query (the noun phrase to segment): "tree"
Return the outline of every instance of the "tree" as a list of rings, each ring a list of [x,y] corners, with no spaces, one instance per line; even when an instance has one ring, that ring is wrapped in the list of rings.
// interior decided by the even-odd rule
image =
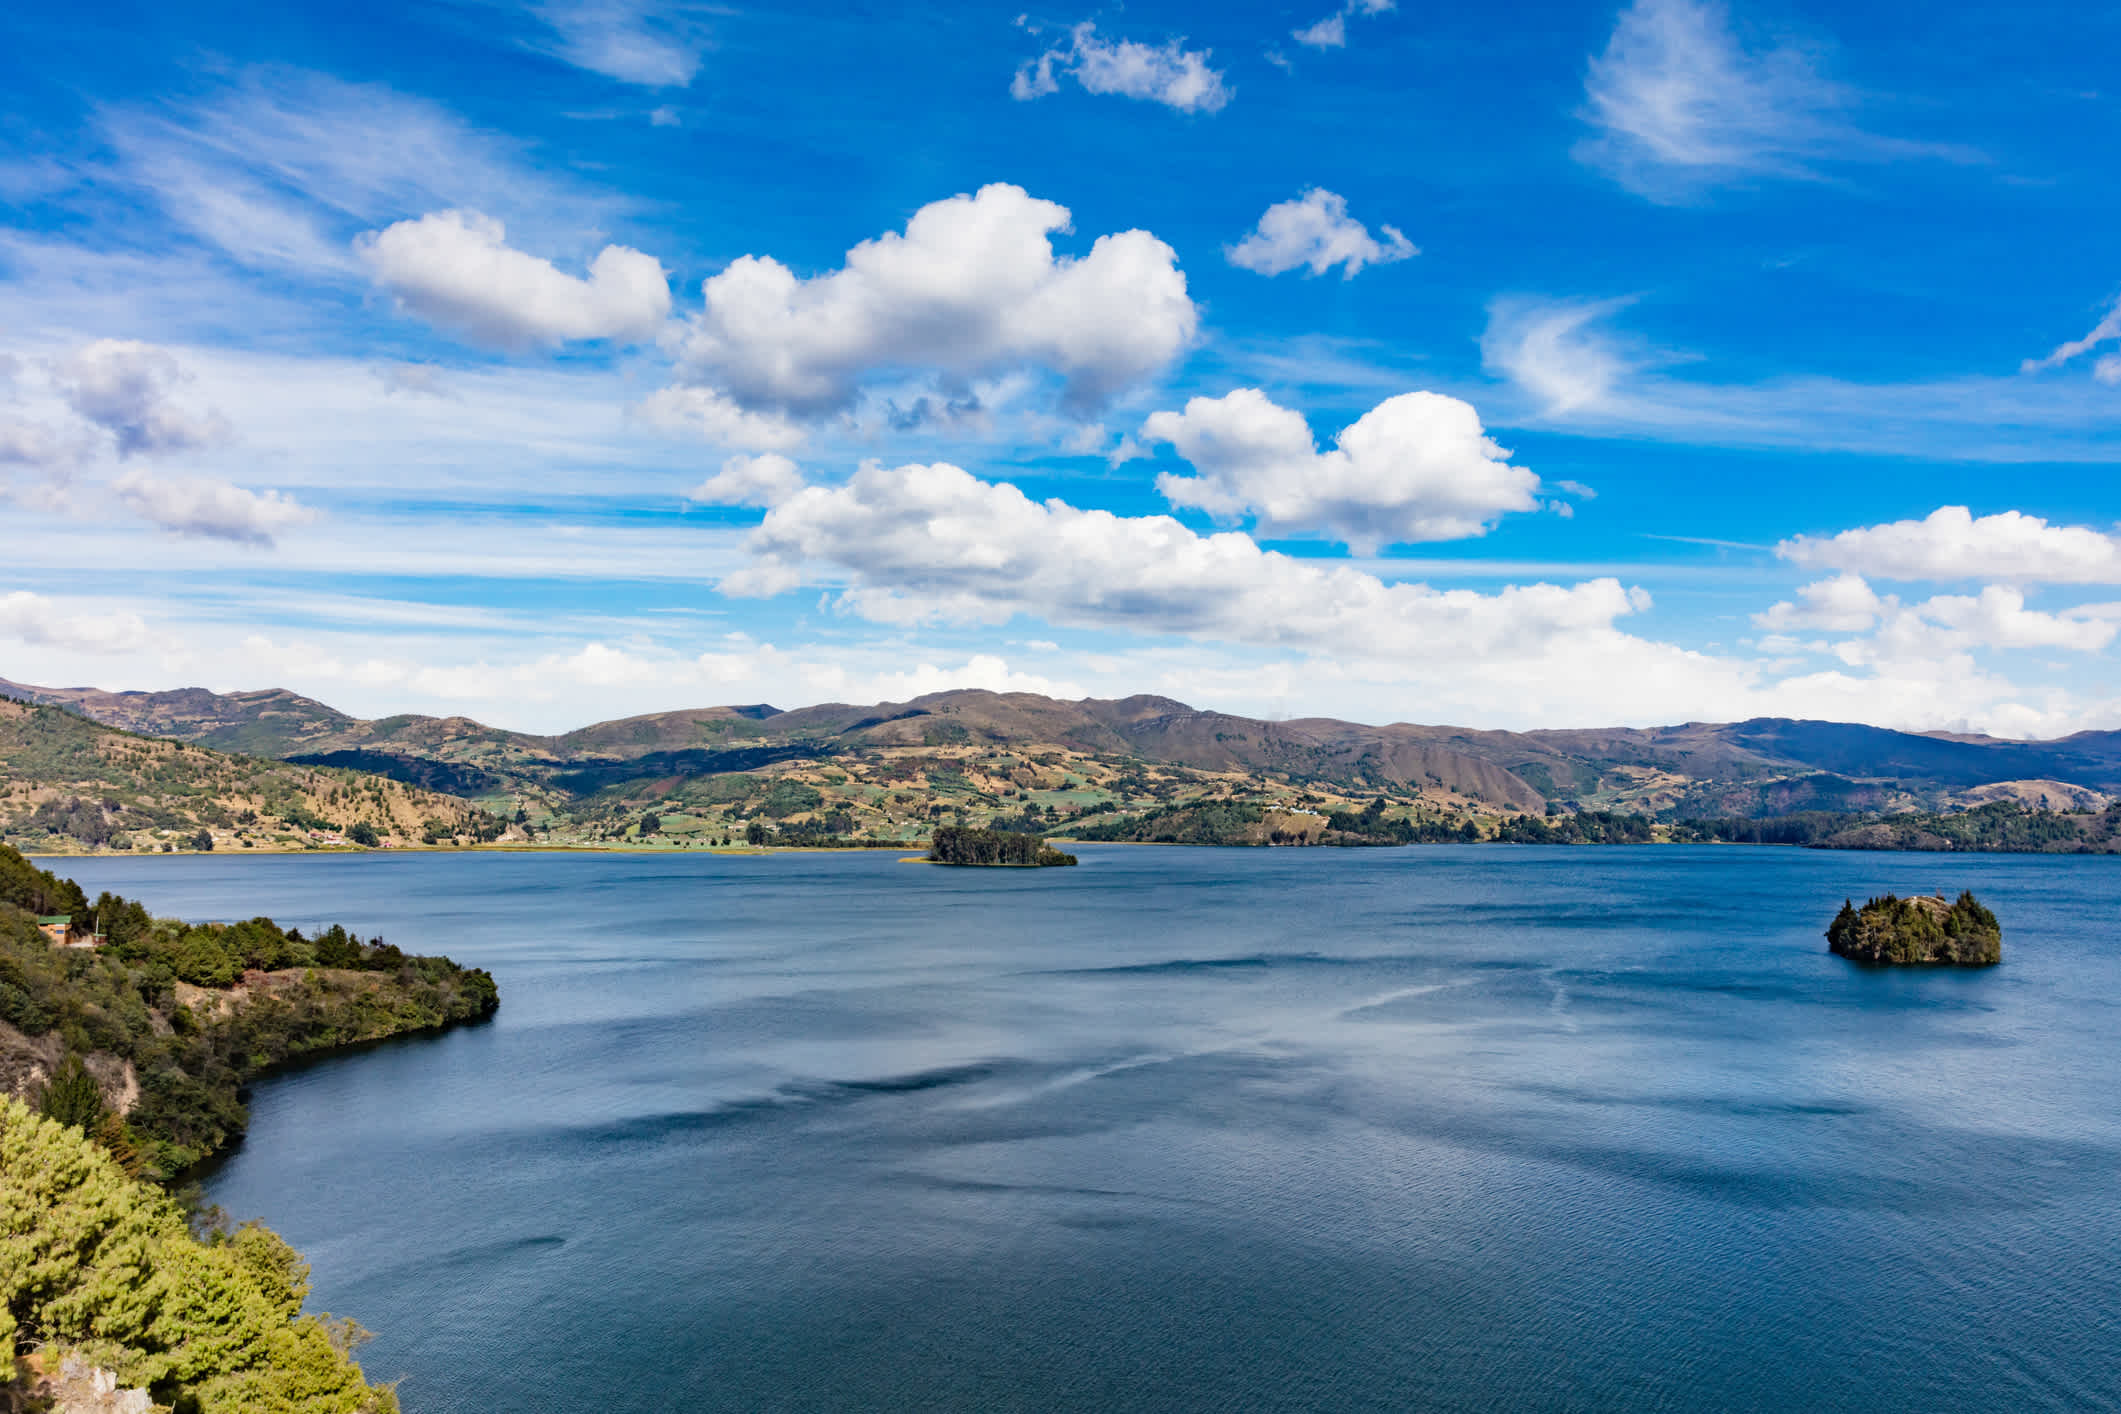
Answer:
[[[122,1385],[147,1385],[158,1403],[218,1414],[383,1414],[398,1408],[390,1390],[369,1386],[347,1353],[354,1341],[340,1324],[298,1314],[307,1289],[307,1266],[280,1238],[257,1226],[197,1239],[170,1197],[130,1177],[84,1137],[0,1096],[0,1380],[13,1377],[16,1341],[32,1333],[50,1356],[75,1352],[116,1373]]]
[[[348,838],[354,844],[369,848],[377,847],[380,843],[380,836],[373,826],[364,820],[354,824],[347,832]]]
[[[105,1116],[106,1108],[100,1085],[89,1071],[78,1053],[69,1052],[46,1084],[39,1106],[40,1113],[60,1123],[94,1135]]]
[[[202,827],[192,835],[189,842],[191,849],[202,852],[211,852],[214,847],[214,840],[210,831]]]
[[[642,838],[658,833],[661,828],[661,821],[658,814],[652,811],[644,814],[641,818],[639,828],[639,833]]]

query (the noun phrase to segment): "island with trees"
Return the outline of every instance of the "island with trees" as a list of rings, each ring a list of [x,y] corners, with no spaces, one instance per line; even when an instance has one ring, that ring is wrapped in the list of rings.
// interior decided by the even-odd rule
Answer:
[[[1044,867],[1077,865],[1077,857],[1049,847],[1040,835],[1009,831],[951,826],[942,826],[934,830],[927,859],[931,862],[954,865],[1007,867]]]
[[[1871,899],[1859,910],[1848,900],[1827,931],[1830,952],[1872,966],[1989,966],[2001,962],[2001,932],[1997,917],[1968,891],[1949,904],[1942,895],[1899,898],[1891,894]]]

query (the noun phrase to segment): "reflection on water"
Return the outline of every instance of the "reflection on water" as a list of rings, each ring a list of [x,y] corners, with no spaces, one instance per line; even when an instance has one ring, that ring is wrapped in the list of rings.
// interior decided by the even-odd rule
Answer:
[[[187,915],[332,919],[495,971],[504,1006],[495,1024],[309,1067],[260,1086],[250,1140],[211,1180],[214,1200],[281,1228],[315,1263],[317,1304],[375,1327],[370,1373],[398,1377],[408,1412],[812,1409],[2121,1408],[2121,1121],[2114,1088],[2121,1073],[2121,860],[1836,854],[1711,848],[1242,851],[1088,846],[1074,871],[945,871],[878,857],[440,856],[79,861],[76,876]],[[1864,972],[1826,954],[1820,932],[1845,895],[1973,886],[2006,922],[2006,965],[1983,973]]]

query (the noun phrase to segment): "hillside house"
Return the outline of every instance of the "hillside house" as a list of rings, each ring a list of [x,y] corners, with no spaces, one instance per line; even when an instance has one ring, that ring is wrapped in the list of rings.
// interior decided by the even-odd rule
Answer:
[[[66,946],[71,928],[72,918],[67,915],[53,915],[36,918],[36,926],[47,938],[53,946],[61,947]]]

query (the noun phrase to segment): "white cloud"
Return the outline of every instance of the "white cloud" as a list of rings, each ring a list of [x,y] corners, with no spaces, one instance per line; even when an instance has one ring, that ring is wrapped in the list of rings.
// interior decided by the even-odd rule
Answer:
[[[2063,526],[2014,510],[1976,518],[1965,506],[1944,506],[1924,518],[1848,530],[1829,537],[1796,536],[1777,544],[1776,554],[1800,565],[1897,580],[1983,580],[1993,582],[2073,584],[2121,584],[2121,537],[2086,526]]]
[[[1798,629],[1815,629],[1833,632],[1858,632],[1870,629],[1887,606],[1860,575],[1846,573],[1799,588],[1798,602],[1782,601],[1753,617],[1757,626],[1781,634]]]
[[[840,602],[878,622],[1003,622],[1020,613],[1055,622],[1383,657],[1532,655],[1561,637],[1609,632],[1615,618],[1647,607],[1647,596],[1607,578],[1573,586],[1513,586],[1493,595],[1384,581],[1343,565],[1325,565],[1263,550],[1249,536],[1232,531],[1203,537],[1166,516],[1122,517],[1053,500],[1036,504],[1010,484],[985,482],[954,466],[865,467],[841,487],[810,487],[771,509],[750,541],[755,563],[722,581],[724,592],[741,596],[781,593],[804,582],[805,565],[825,566],[853,577]]]
[[[2023,591],[2014,587],[1992,585],[1971,596],[1936,596],[1914,607],[1910,613],[1947,629],[1971,645],[2007,649],[2046,648],[2089,653],[2102,651],[2113,639],[2118,627],[2111,617],[2114,605],[2083,606],[2057,613],[2027,609]]]
[[[1087,92],[1152,101],[1182,112],[1215,112],[1227,104],[1233,92],[1225,85],[1223,72],[1209,67],[1210,51],[1188,51],[1178,38],[1156,47],[1129,40],[1107,41],[1097,38],[1094,24],[1086,21],[1069,30],[1069,43],[1052,48],[1019,68],[1012,81],[1011,94],[1021,102],[1058,92],[1060,75],[1072,76]]]
[[[647,87],[684,87],[696,76],[707,36],[688,5],[653,5],[644,0],[570,0],[533,6],[533,12],[551,29],[550,41],[531,46],[572,65],[622,82]]]
[[[147,626],[138,615],[128,612],[97,612],[65,609],[46,596],[19,590],[0,597],[0,634],[33,645],[100,654],[134,652],[145,646],[149,638]]]
[[[1310,25],[1291,32],[1293,37],[1299,44],[1316,49],[1340,48],[1345,46],[1347,37],[1347,21],[1351,16],[1380,14],[1396,9],[1395,0],[1349,0],[1341,9]]]
[[[1484,434],[1476,409],[1463,401],[1431,392],[1406,393],[1386,400],[1340,433],[1335,449],[1321,454],[1303,417],[1252,388],[1221,397],[1190,399],[1183,412],[1156,412],[1143,424],[1143,440],[1168,443],[1198,471],[1196,476],[1159,475],[1158,489],[1175,505],[1198,507],[1222,518],[1251,512],[1262,534],[1326,534],[1367,555],[1384,545],[1482,536],[1503,513],[1538,508],[1539,477],[1508,462],[1508,453]]]
[[[1490,304],[1489,321],[1480,344],[1484,366],[1525,388],[1550,416],[1604,405],[1635,366],[1595,324],[1598,320],[1631,302],[1627,299],[1559,301],[1504,296]]]
[[[1087,695],[1079,684],[1011,669],[1005,659],[991,654],[975,654],[957,667],[940,667],[923,661],[910,670],[869,673],[852,672],[835,662],[813,662],[797,668],[804,686],[816,699],[862,703],[906,701],[929,693],[973,689],[1002,693],[1032,693],[1059,699],[1079,699]]]
[[[586,279],[565,274],[548,261],[509,247],[503,224],[476,211],[448,210],[397,223],[360,237],[354,245],[377,284],[391,293],[402,308],[482,343],[514,348],[576,340],[638,341],[652,338],[670,313],[670,296],[663,268],[653,257],[626,247],[608,244],[590,263]]]
[[[1292,31],[1292,36],[1298,43],[1308,47],[1321,49],[1345,47],[1346,38],[1346,16],[1339,11],[1308,26]]]
[[[748,411],[715,389],[700,387],[672,387],[659,390],[642,401],[637,410],[648,422],[666,431],[696,436],[713,446],[764,451],[785,451],[801,446],[808,436],[805,428],[779,413]]]
[[[1297,199],[1270,205],[1252,232],[1234,246],[1224,248],[1231,264],[1271,277],[1304,265],[1314,277],[1339,264],[1345,279],[1351,278],[1367,264],[1383,264],[1404,260],[1420,252],[1396,227],[1381,226],[1385,241],[1374,239],[1363,224],[1348,216],[1345,197],[1314,187]]]
[[[356,278],[360,266],[348,242],[356,232],[438,209],[473,209],[497,215],[535,246],[571,249],[629,209],[630,203],[539,165],[515,140],[477,129],[441,106],[374,84],[354,84],[316,73],[271,67],[253,69],[193,104],[176,107],[114,107],[101,112],[104,131],[119,158],[115,178],[148,192],[180,226],[243,265],[286,268],[325,278]],[[85,174],[107,183],[112,174]]]
[[[1813,178],[1826,163],[1949,153],[1867,133],[1846,118],[1858,95],[1819,73],[1814,56],[1794,42],[1747,46],[1733,30],[1727,8],[1714,0],[1635,0],[1621,14],[1605,51],[1588,62],[1583,116],[1600,134],[1577,147],[1579,159],[1601,168],[1631,190],[1657,201],[1682,200],[1711,185],[1749,177]]]
[[[53,371],[60,392],[75,414],[113,434],[119,455],[174,453],[206,446],[227,438],[227,426],[215,413],[190,411],[177,403],[173,393],[191,377],[170,351],[136,341],[104,339],[89,344],[56,365]]]
[[[0,465],[14,465],[49,471],[70,467],[85,457],[91,449],[84,438],[39,422],[17,419],[0,420]]]
[[[780,503],[802,489],[805,480],[797,464],[784,455],[768,453],[754,456],[733,456],[725,461],[718,472],[687,493],[687,500],[700,504],[767,507]]]
[[[2043,358],[2024,360],[2020,372],[2032,373],[2054,368],[2108,341],[2121,339],[2121,299],[2117,301],[2086,336],[2060,345]],[[2121,364],[2111,355],[2095,364],[2095,377],[2104,384],[2121,383]]]
[[[1585,435],[1646,437],[1698,445],[1832,449],[1967,461],[2050,461],[2111,462],[2121,455],[2121,402],[2085,381],[1970,375],[1919,382],[1865,382],[1798,374],[1742,383],[1669,371],[1706,360],[1685,350],[1663,349],[1603,322],[1632,298],[1597,300],[1505,296],[1492,301],[1481,348],[1486,370],[1508,380],[1524,399],[1499,396],[1484,401],[1498,421],[1554,424]],[[1272,360],[1254,358],[1253,365],[1272,368]]]
[[[713,386],[742,409],[813,417],[847,410],[865,383],[885,375],[927,374],[957,383],[1027,367],[1048,370],[1065,380],[1064,402],[1073,410],[1087,410],[1171,361],[1194,338],[1198,318],[1172,248],[1144,230],[1101,235],[1083,257],[1056,256],[1048,235],[1069,229],[1068,209],[997,183],[920,208],[902,233],[890,233],[852,248],[842,269],[805,280],[771,257],[744,256],[703,284],[704,307],[678,340],[686,381]]]
[[[315,512],[278,491],[254,492],[219,479],[157,477],[136,469],[112,483],[117,496],[135,513],[174,534],[206,537],[269,547],[280,533],[313,521]]]

